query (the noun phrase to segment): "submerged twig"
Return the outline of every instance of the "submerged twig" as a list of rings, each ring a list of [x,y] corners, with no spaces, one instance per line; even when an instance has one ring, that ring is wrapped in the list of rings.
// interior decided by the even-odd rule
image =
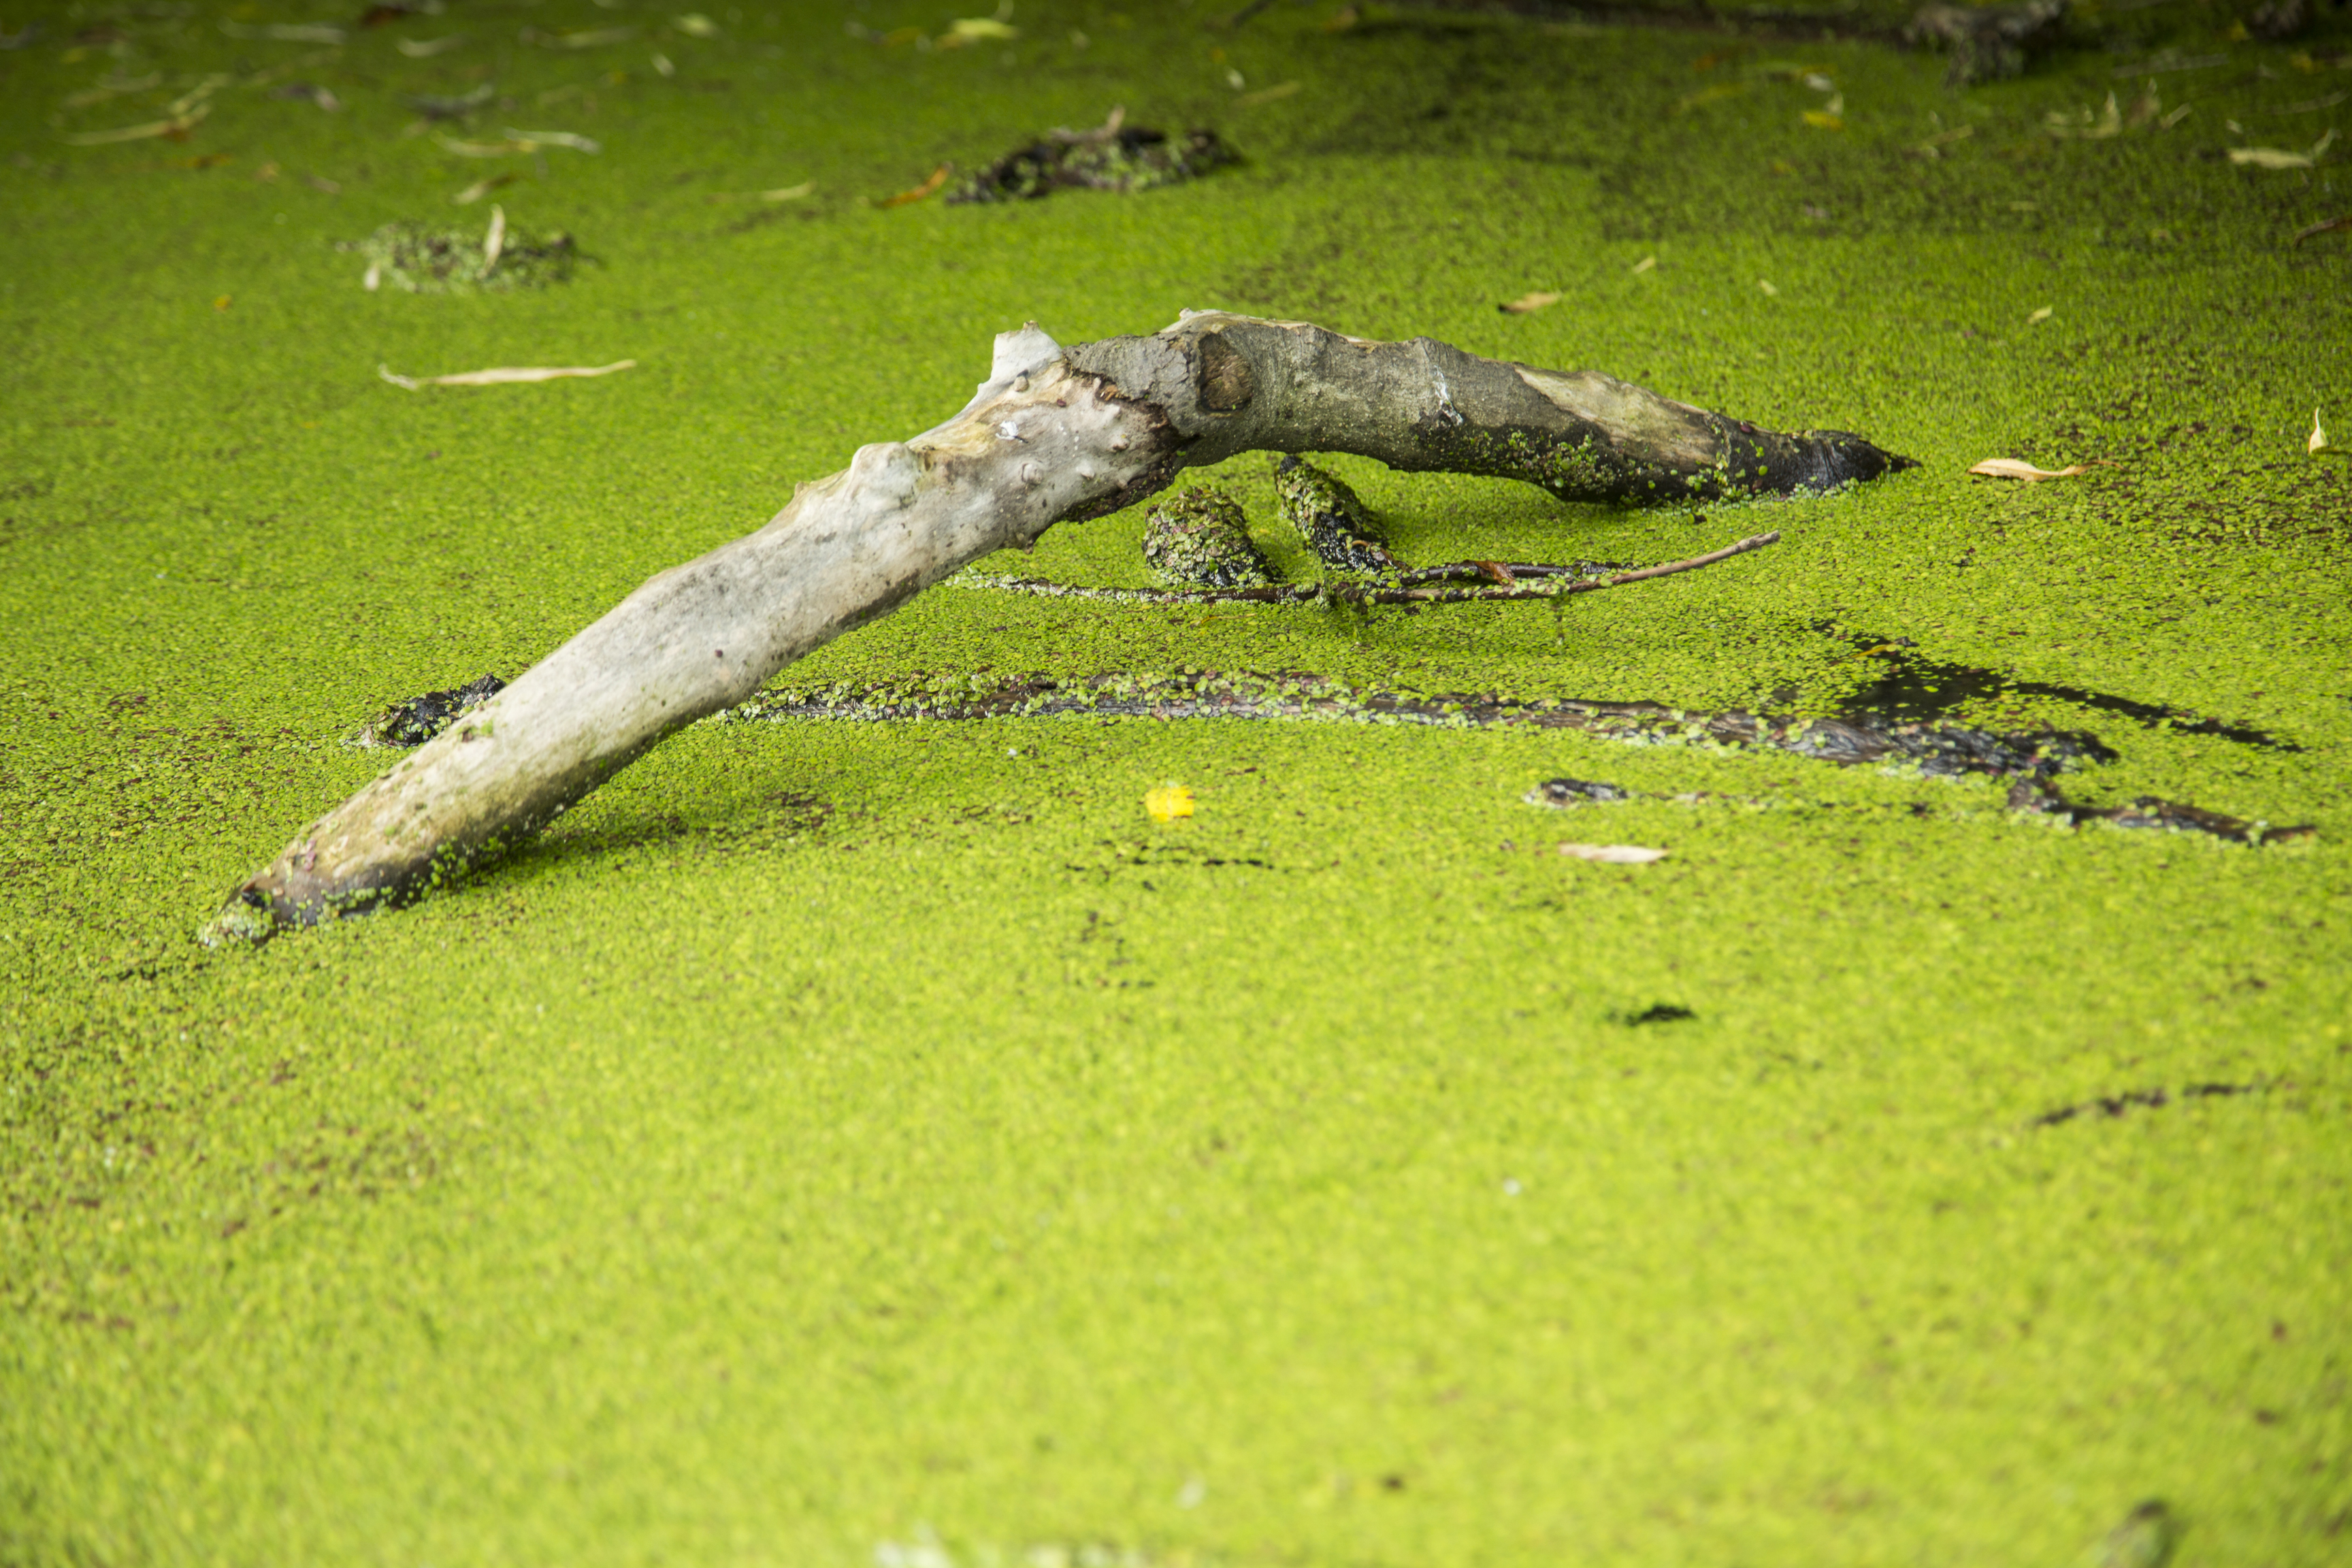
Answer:
[[[1080,585],[1037,579],[970,574],[951,580],[955,585],[1011,591],[1044,596],[1134,605],[1262,604],[1296,605],[1333,602],[1364,605],[1402,605],[1551,599],[1607,589],[1704,568],[1779,542],[1778,531],[1744,539],[1706,554],[1597,578],[1545,575],[1572,569],[1536,566],[1506,568],[1513,574],[1538,578],[1525,587],[1513,583],[1465,588],[1337,581],[1222,589],[1136,589]],[[1501,563],[1466,563],[1407,575],[1406,584],[1427,574],[1463,575],[1462,567],[1482,568]]]

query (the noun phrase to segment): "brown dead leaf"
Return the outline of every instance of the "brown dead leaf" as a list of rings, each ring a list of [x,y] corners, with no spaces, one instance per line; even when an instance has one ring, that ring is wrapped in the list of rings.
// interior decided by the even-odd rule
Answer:
[[[1562,296],[1557,292],[1531,291],[1513,300],[1500,304],[1497,309],[1504,313],[1522,314],[1534,312],[1556,303]]]
[[[1983,460],[1967,470],[1971,475],[2018,479],[2030,483],[2078,476],[2088,473],[2095,466],[2118,466],[2105,459],[2098,459],[2089,464],[2074,464],[2059,470],[2046,470],[2020,459],[1997,458]]]
[[[895,207],[919,201],[934,194],[944,185],[951,171],[951,164],[944,163],[937,167],[929,177],[919,185],[886,199],[877,205],[885,208]]]

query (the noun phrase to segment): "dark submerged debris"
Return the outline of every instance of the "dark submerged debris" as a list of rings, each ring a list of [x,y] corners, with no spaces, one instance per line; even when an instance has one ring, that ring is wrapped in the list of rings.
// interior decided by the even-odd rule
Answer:
[[[2118,1119],[2133,1109],[2159,1109],[2176,1102],[2206,1098],[2231,1097],[2255,1093],[2263,1085],[2217,1083],[2189,1085],[2177,1091],[2168,1091],[2161,1087],[2100,1098],[2057,1109],[2032,1119],[2029,1125],[2035,1127],[2053,1126],[2096,1113]],[[2102,1561],[2123,1561],[2110,1557]]]
[[[1598,577],[1568,576],[1572,568],[1537,566],[1528,569],[1528,583],[1518,582],[1503,563],[1464,563],[1489,580],[1459,586],[1402,579],[1331,580],[1312,584],[1231,588],[1139,589],[1094,586],[1052,581],[968,574],[952,580],[965,587],[999,589],[1049,597],[1136,605],[1199,605],[1218,604],[1391,605],[1423,606],[1471,602],[1559,600],[1711,566],[1778,542],[1782,535],[1776,531],[1742,540],[1706,554]],[[1459,574],[1444,568],[1440,576]]]
[[[538,233],[509,226],[493,261],[481,232],[398,222],[384,225],[353,247],[371,262],[371,273],[402,289],[425,294],[515,291],[546,287],[570,279],[578,256],[573,237],[559,230]]]
[[[2163,1500],[2150,1499],[2140,1503],[2103,1541],[2095,1554],[2095,1568],[2162,1568],[2169,1562],[2182,1531],[2182,1526]],[[2209,1090],[2219,1090],[2224,1086],[2209,1086]]]
[[[454,721],[501,691],[507,683],[493,674],[486,674],[465,686],[425,693],[394,705],[370,722],[362,734],[362,744],[406,748],[420,746],[447,728]]]
[[[1641,1012],[1624,1016],[1622,1021],[1630,1026],[1661,1024],[1691,1020],[1696,1017],[1695,1011],[1680,1005],[1659,1003],[1652,1005]]]
[[[2311,837],[2317,830],[2312,824],[2273,826],[2151,796],[2139,796],[2125,806],[2093,807],[2069,802],[2044,776],[2020,777],[2009,791],[2008,805],[2012,810],[2044,816],[2070,826],[2091,821],[2104,821],[2116,827],[2130,829],[2163,829],[2204,833],[2233,843],[2264,845]]]
[[[1249,536],[1243,509],[1229,497],[1206,488],[1195,488],[1155,500],[1150,509],[1141,552],[1161,580],[1171,584],[1223,589],[1265,586],[1272,581],[1266,564]]]
[[[1560,777],[1542,782],[1525,797],[1530,804],[1566,806],[1585,802],[1620,802],[1633,799],[1634,792],[1612,784]]]
[[[2053,39],[2068,10],[2068,0],[2026,0],[2022,4],[1984,6],[1933,4],[1921,7],[1905,31],[1912,43],[1949,50],[1946,84],[1958,87],[2018,77],[2027,68],[2029,54]]]
[[[2247,16],[2245,24],[2248,31],[2256,38],[2271,42],[2284,41],[2303,32],[2311,19],[2312,7],[2307,0],[2266,0]]]
[[[1370,521],[1367,510],[1349,485],[1293,454],[1281,458],[1275,466],[1280,515],[1299,531],[1311,552],[1329,569],[1358,573],[1393,572],[1402,567]]]
[[[1311,674],[1199,671],[1184,675],[1106,674],[1083,678],[949,676],[898,684],[841,685],[808,690],[777,689],[728,712],[730,719],[958,720],[1083,713],[1160,718],[1320,719],[1473,728],[1522,727],[1576,731],[1634,742],[1765,747],[1843,764],[1880,762],[1914,764],[1929,775],[2037,775],[2116,756],[2092,736],[2044,730],[1998,735],[1961,727],[1893,722],[1864,714],[1835,719],[1779,718],[1739,711],[1698,713],[1651,702],[1612,703],[1474,694],[1407,695],[1356,689]]]
[[[1237,155],[1212,130],[1195,129],[1175,137],[1154,128],[1124,125],[1124,110],[1114,110],[1103,126],[1081,132],[1057,128],[1035,142],[1007,153],[963,183],[949,198],[950,205],[1039,198],[1060,189],[1083,188],[1127,193],[1177,184],[1236,160]]]

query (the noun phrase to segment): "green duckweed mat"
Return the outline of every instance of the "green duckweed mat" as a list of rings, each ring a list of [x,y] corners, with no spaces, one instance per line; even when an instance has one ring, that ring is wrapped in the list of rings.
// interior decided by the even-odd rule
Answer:
[[[12,1563],[1819,1564],[2075,1563],[2145,1499],[2168,1504],[2183,1564],[2326,1564],[2352,1551],[2352,465],[2305,455],[2313,413],[2352,437],[2352,230],[2292,237],[2346,210],[2347,13],[2287,43],[2244,42],[2218,6],[2121,7],[2019,81],[1954,93],[1937,58],[1790,23],[1704,30],[1277,4],[1223,31],[1199,7],[1032,1],[957,33],[952,9],[468,4],[364,27],[350,14],[156,5],[7,17],[0,92],[0,1557]],[[1949,722],[2088,730],[2118,754],[2062,781],[2094,805],[2152,795],[2315,834],[2260,846],[2014,816],[2000,782],[1520,729],[1129,718],[702,724],[677,736],[506,861],[404,911],[217,953],[191,937],[227,889],[383,763],[346,741],[389,701],[527,667],[651,574],[760,524],[804,480],[960,406],[1001,331],[1034,319],[1064,341],[1160,328],[1184,308],[1232,308],[1627,377],[1763,424],[1859,429],[1922,466],[1849,494],[1692,515],[1560,506],[1528,488],[1335,462],[1408,558],[1671,560],[1770,526],[1783,543],[1712,570],[1549,608],[1156,610],[944,587],[786,673],[803,688],[1192,670],[1287,672],[1371,689],[1841,712],[1903,637]],[[977,206],[888,198],[1122,105],[1131,123],[1215,130],[1244,161],[1169,189]],[[389,222],[483,228],[495,204],[517,232],[574,237],[571,280],[496,295],[366,290],[360,243]],[[998,572],[1139,586],[1139,510],[1061,531]],[[602,379],[415,393],[379,377],[629,360]],[[1256,457],[1222,471],[1278,569],[1304,573]],[[1520,797],[1554,775],[1613,782],[1640,798],[1553,812]],[[2032,487],[1965,475],[1992,456],[2113,465]],[[1664,847],[1654,865],[1588,864],[1561,841]],[[1142,797],[1175,783],[1197,812],[1158,824]]]

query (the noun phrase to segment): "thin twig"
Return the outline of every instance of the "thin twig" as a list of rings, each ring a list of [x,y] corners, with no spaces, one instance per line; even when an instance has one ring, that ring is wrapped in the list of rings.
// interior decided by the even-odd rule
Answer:
[[[2343,228],[2352,227],[2352,214],[2345,214],[2330,219],[2324,220],[2303,228],[2293,237],[2293,243],[2299,246],[2307,239],[2325,233]]]
[[[1706,567],[1779,542],[1782,535],[1778,531],[1747,538],[1706,554],[1600,577],[1542,579],[1528,586],[1486,585],[1462,588],[1362,584],[1337,582],[1232,589],[1133,589],[1071,584],[1046,580],[970,574],[950,580],[961,586],[998,589],[1050,597],[1146,605],[1227,604],[1295,605],[1333,601],[1363,605],[1423,605],[1550,599],[1620,586]],[[1570,569],[1509,566],[1514,575]],[[1465,574],[1451,567],[1427,570]]]

